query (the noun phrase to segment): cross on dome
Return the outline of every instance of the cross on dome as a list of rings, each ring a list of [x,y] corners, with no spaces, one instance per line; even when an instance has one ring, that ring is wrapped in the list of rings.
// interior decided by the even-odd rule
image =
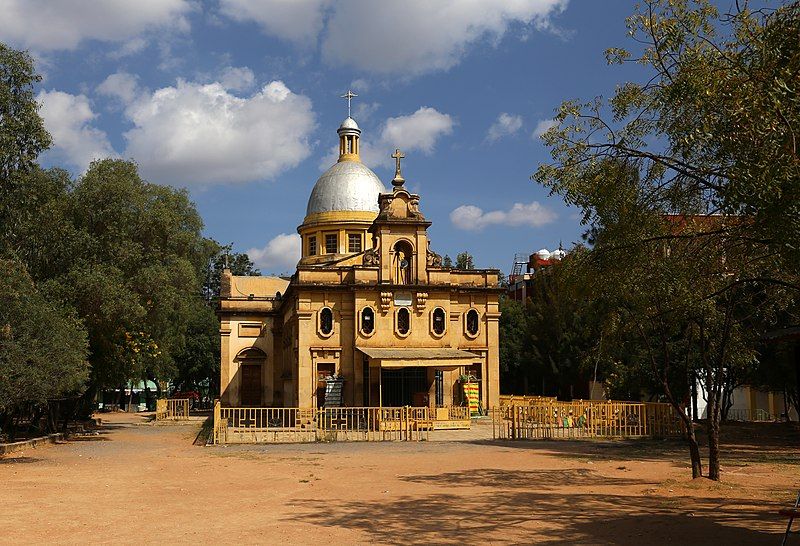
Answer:
[[[354,98],[358,96],[358,95],[352,92],[352,90],[348,90],[345,94],[341,95],[341,98],[343,98],[347,100],[348,110],[348,117],[352,116],[351,115],[351,102],[352,98]]]

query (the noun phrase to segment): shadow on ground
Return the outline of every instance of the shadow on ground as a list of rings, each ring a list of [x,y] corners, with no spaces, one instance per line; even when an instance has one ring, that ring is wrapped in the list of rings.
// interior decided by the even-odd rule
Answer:
[[[580,459],[603,460],[671,461],[678,467],[687,467],[689,463],[687,445],[683,439],[589,440],[553,439],[549,440],[476,440],[465,442],[475,445],[489,445],[522,450],[535,450]],[[723,424],[721,437],[723,465],[736,466],[745,466],[752,463],[771,463],[800,465],[800,426],[796,423],[746,423],[732,422]],[[704,427],[698,426],[696,430],[703,457],[707,457],[706,442]]]
[[[35,463],[40,461],[40,459],[31,457],[23,456],[18,456],[16,457],[11,454],[9,456],[5,457],[0,456],[0,465],[9,464],[7,465],[20,464],[26,464]]]
[[[647,545],[668,544],[769,544],[775,541],[780,524],[750,500],[671,497],[635,496],[593,493],[593,489],[600,485],[646,485],[647,482],[603,477],[594,472],[577,469],[526,472],[486,469],[481,471],[453,472],[435,475],[404,476],[400,480],[441,487],[442,492],[423,495],[392,497],[377,501],[298,500],[292,503],[294,520],[326,527],[361,530],[373,541],[394,544],[451,544],[500,541],[513,543]],[[571,495],[553,490],[566,486],[582,488],[583,492]],[[678,505],[691,505],[692,512],[681,510]]]

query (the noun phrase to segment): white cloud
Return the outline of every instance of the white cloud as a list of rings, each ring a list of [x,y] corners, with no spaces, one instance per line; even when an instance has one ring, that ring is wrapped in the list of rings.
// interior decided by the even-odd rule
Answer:
[[[362,122],[367,121],[376,113],[380,106],[380,103],[376,102],[361,102],[354,106],[353,111],[354,117]]]
[[[546,131],[558,124],[557,120],[551,119],[546,119],[538,121],[538,122],[532,134],[532,138],[537,139],[541,137]]]
[[[351,82],[350,87],[353,91],[365,92],[369,90],[371,86],[367,80],[363,78],[357,78]]]
[[[564,9],[569,0],[508,0],[487,2],[483,0],[408,0],[401,2],[380,2],[373,0],[351,0],[337,4],[329,19],[322,45],[323,58],[331,64],[352,66],[358,69],[381,74],[401,74],[412,76],[438,70],[446,70],[459,63],[470,47],[483,38],[499,40],[506,34],[514,23],[533,26],[540,30],[550,28],[550,18]]]
[[[237,21],[254,21],[268,34],[300,44],[306,43],[315,46],[317,37],[322,28],[325,9],[331,0],[220,0],[220,9],[223,14]]]
[[[134,127],[123,134],[128,144],[124,156],[136,158],[145,176],[156,182],[175,184],[204,184],[254,181],[273,178],[296,165],[310,154],[309,138],[316,122],[311,101],[307,97],[293,93],[280,81],[273,81],[248,97],[242,98],[233,95],[220,83],[201,84],[179,80],[176,85],[152,91],[140,91],[136,98],[128,102],[124,113]]]
[[[143,37],[139,36],[131,39],[122,44],[119,48],[109,53],[109,57],[117,60],[139,53],[147,47],[148,43]]]
[[[385,143],[409,151],[419,150],[426,154],[431,154],[438,138],[452,133],[454,122],[451,116],[442,113],[433,108],[427,107],[421,107],[411,115],[388,118],[381,133],[381,140]]]
[[[105,133],[91,124],[97,116],[93,111],[86,95],[73,95],[59,91],[41,91],[37,96],[37,101],[41,103],[40,113],[47,129],[53,137],[53,149],[48,153],[83,172],[92,160],[117,156],[111,146]]]
[[[493,124],[489,128],[486,139],[490,142],[496,141],[505,136],[509,136],[515,134],[522,126],[522,118],[518,115],[513,115],[506,113],[501,113]]]
[[[195,8],[190,0],[68,0],[0,0],[0,40],[38,51],[49,51],[63,49],[73,50],[83,41],[92,39],[111,42],[125,42],[134,48],[142,46],[138,43],[129,41],[148,30],[167,30],[185,32],[190,26],[185,16]]]
[[[125,104],[132,102],[136,97],[138,93],[138,78],[134,75],[123,72],[118,72],[108,76],[96,89],[99,94],[115,98]]]
[[[509,211],[498,210],[486,212],[474,205],[463,205],[453,210],[450,214],[450,220],[458,229],[477,231],[491,225],[503,225],[537,227],[554,221],[558,215],[538,202],[534,201],[528,204],[515,203]]]
[[[382,125],[377,139],[362,138],[360,144],[360,155],[363,162],[369,166],[385,165],[391,162],[390,155],[397,147],[404,152],[413,152],[418,151],[428,155],[434,151],[436,144],[441,137],[452,133],[455,122],[450,115],[442,113],[432,107],[420,107],[417,111],[409,115],[388,118]],[[338,145],[334,145],[322,159],[319,167],[324,170],[330,167],[336,160],[338,156]]]
[[[297,234],[288,234],[282,233],[273,238],[262,248],[252,248],[246,252],[250,258],[263,272],[277,274],[288,272],[294,269],[301,256],[301,237]]]
[[[244,91],[252,88],[255,83],[255,76],[252,70],[246,67],[233,67],[232,66],[224,69],[221,76],[221,84],[227,89],[235,91]]]

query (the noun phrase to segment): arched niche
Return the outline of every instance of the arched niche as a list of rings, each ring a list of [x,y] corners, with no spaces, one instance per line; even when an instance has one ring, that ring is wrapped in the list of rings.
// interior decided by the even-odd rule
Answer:
[[[401,240],[396,242],[393,248],[393,280],[395,284],[412,284],[414,280],[413,278],[414,266],[413,262],[414,258],[414,250],[412,244],[406,240]]]

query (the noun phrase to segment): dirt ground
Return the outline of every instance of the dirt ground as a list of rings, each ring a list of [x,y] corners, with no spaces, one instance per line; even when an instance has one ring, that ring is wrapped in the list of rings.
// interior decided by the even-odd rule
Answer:
[[[728,435],[722,483],[690,479],[685,450],[680,443],[660,441],[622,442],[553,441],[493,443],[490,425],[478,425],[471,431],[449,432],[420,443],[359,443],[210,447],[192,445],[201,425],[150,425],[137,415],[109,414],[99,434],[0,458],[0,543],[134,543],[195,542],[351,544],[357,543],[430,544],[495,543],[656,545],[661,544],[778,544],[786,523],[774,514],[780,506],[792,502],[800,486],[800,430],[782,425],[740,426]]]

